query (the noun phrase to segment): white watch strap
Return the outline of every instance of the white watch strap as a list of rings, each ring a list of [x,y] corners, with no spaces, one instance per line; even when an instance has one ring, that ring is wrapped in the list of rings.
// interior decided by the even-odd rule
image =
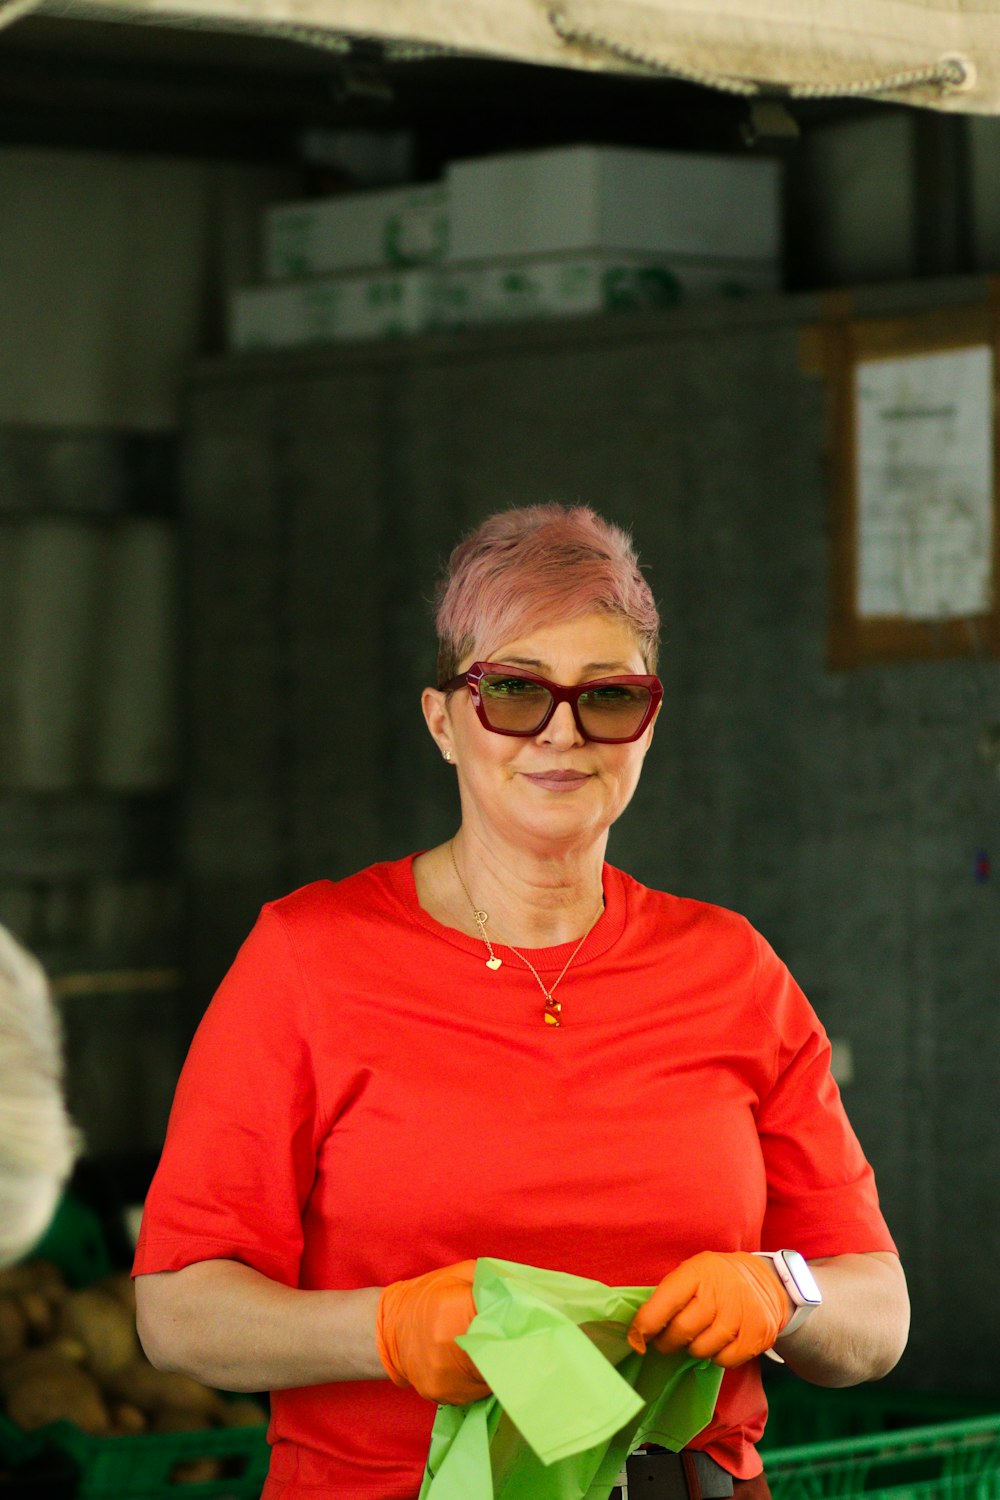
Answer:
[[[793,1313],[778,1335],[780,1339],[793,1332],[803,1324],[818,1304],[801,1302],[801,1295],[787,1266],[778,1252],[756,1251],[755,1254],[770,1261],[793,1303]],[[784,1363],[783,1359],[772,1347],[763,1352],[775,1362]]]
[[[778,1337],[783,1337],[794,1331],[804,1323],[814,1309],[814,1304],[805,1304],[797,1306],[788,1322],[782,1329]]]

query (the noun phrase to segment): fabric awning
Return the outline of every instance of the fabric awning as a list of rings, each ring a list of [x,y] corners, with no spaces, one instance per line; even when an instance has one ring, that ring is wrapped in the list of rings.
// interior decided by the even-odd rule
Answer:
[[[961,113],[1000,113],[1000,0],[441,0],[99,0],[0,0],[0,25],[30,12],[213,27],[275,30],[334,47],[356,37],[386,42],[397,57],[417,56],[424,47],[497,59],[602,71],[657,72],[748,95],[786,93],[793,97],[869,97]]]

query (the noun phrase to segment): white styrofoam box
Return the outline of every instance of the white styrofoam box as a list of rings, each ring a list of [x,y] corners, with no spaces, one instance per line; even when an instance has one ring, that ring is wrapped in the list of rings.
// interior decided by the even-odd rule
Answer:
[[[562,252],[612,251],[662,255],[731,258],[752,262],[776,262],[780,251],[780,165],[776,160],[612,147],[572,146],[452,162],[446,175],[451,198],[448,260],[459,261]]]
[[[657,262],[641,257],[591,255],[580,257],[546,257],[446,268],[439,276],[431,319],[436,326],[451,327],[670,306],[689,301],[778,290],[778,280],[775,268],[747,268],[714,261],[705,264]]]
[[[752,266],[720,260],[656,261],[647,256],[593,255],[531,258],[356,276],[341,276],[246,289],[235,294],[230,304],[230,347],[239,352],[323,345],[345,340],[380,339],[432,330],[538,318],[661,307],[691,301],[777,291],[779,284],[776,266]]]
[[[377,267],[410,267],[441,261],[446,254],[449,231],[448,190],[442,183],[357,193],[320,200],[310,200],[276,205],[265,213],[265,275],[276,281]]]
[[[305,347],[342,340],[384,338],[421,331],[426,325],[431,272],[411,270],[352,276],[347,275],[243,289],[235,293],[230,304],[230,347],[237,351]]]

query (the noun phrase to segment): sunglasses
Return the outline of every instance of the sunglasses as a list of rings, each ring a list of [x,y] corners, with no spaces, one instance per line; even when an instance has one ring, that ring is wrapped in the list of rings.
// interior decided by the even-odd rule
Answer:
[[[568,688],[522,669],[491,662],[474,662],[467,671],[445,683],[441,690],[449,693],[467,687],[480,722],[493,733],[530,738],[545,729],[560,702],[569,702],[578,730],[587,740],[603,743],[627,743],[638,739],[650,723],[664,693],[661,682],[655,675],[623,675],[597,679]]]

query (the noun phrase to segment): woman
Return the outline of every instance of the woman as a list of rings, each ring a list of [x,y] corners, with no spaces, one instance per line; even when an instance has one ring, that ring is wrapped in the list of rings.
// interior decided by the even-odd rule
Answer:
[[[864,1160],[828,1072],[829,1045],[807,1002],[765,942],[737,915],[646,889],[603,861],[609,830],[633,795],[659,712],[656,608],[626,535],[586,510],[544,506],[499,513],[455,549],[439,599],[439,686],[422,694],[427,729],[458,781],[462,823],[444,845],[335,883],[320,881],[266,907],[201,1024],[180,1082],[161,1165],[148,1198],[136,1263],[140,1333],[151,1360],[229,1389],[272,1391],[272,1457],[266,1499],[412,1500],[418,1490],[437,1401],[467,1403],[487,1390],[455,1340],[475,1313],[470,1287],[476,1256],[488,1255],[626,1285],[656,1287],[631,1329],[631,1341],[713,1358],[727,1369],[714,1421],[697,1438],[704,1492],[767,1496],[754,1444],[765,1422],[758,1356],[773,1344],[804,1378],[832,1386],[881,1377],[900,1357],[908,1324],[905,1282]],[[755,1253],[796,1250],[809,1259],[823,1299],[787,1283],[787,1264]]]

